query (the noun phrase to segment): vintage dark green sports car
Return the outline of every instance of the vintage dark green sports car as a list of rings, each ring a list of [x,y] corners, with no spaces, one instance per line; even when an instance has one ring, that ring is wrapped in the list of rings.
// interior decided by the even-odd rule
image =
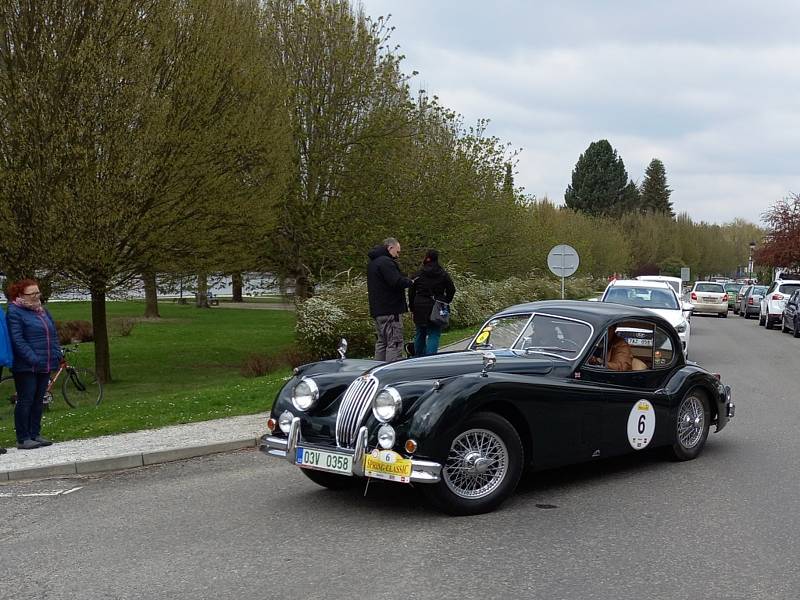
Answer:
[[[572,301],[546,301],[513,306],[491,317],[476,333],[465,350],[387,363],[345,358],[345,348],[340,348],[341,358],[300,366],[276,397],[260,447],[264,453],[296,464],[309,479],[327,488],[342,488],[372,477],[416,486],[437,507],[451,514],[474,514],[493,510],[513,492],[525,468],[544,469],[662,446],[676,460],[692,460],[701,452],[712,424],[719,432],[735,414],[730,390],[717,376],[684,359],[678,334],[667,321],[649,310],[604,303]]]

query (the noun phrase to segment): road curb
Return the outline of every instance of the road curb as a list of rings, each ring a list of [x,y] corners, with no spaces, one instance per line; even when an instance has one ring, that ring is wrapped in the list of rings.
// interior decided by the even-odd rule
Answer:
[[[217,453],[226,452],[258,446],[258,437],[248,437],[229,441],[179,448],[121,455],[107,458],[95,458],[81,461],[6,471],[0,471],[0,482],[36,479],[58,476],[93,473],[120,470],[164,463]]]

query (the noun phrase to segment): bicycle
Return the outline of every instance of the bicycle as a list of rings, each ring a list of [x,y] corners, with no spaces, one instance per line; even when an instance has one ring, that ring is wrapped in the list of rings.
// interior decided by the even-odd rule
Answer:
[[[62,373],[66,372],[66,378],[62,380],[61,392],[66,404],[72,408],[91,405],[96,406],[102,401],[104,391],[102,383],[98,380],[94,371],[87,368],[71,366],[67,360],[67,353],[77,352],[77,346],[63,348],[58,370],[50,378],[44,398],[44,404],[47,409],[53,400],[52,390]],[[13,406],[16,402],[17,397],[12,375],[4,375],[0,380],[0,399],[7,399]]]

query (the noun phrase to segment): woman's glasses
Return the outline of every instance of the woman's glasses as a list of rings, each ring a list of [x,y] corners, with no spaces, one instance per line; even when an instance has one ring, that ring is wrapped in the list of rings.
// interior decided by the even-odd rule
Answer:
[[[35,291],[37,292],[26,293],[22,293],[21,295],[26,296],[41,296],[41,292],[39,291]]]

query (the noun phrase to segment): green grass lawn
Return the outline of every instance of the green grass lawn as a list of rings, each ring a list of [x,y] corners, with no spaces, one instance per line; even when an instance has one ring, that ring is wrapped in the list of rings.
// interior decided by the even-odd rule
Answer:
[[[57,441],[85,438],[264,411],[269,409],[277,392],[290,375],[288,366],[262,377],[245,377],[239,372],[249,354],[278,355],[286,352],[293,343],[295,316],[293,311],[274,310],[198,309],[193,306],[167,302],[159,303],[161,320],[143,320],[144,302],[129,301],[107,303],[110,337],[112,382],[106,385],[104,399],[98,407],[69,409],[60,394],[60,381],[55,384],[53,403],[43,418],[43,434]],[[0,446],[15,445],[12,405],[7,401],[7,393],[13,394],[13,386],[5,382],[0,390]],[[56,320],[90,320],[89,302],[69,303],[51,303],[48,307]],[[69,357],[72,364],[94,368],[93,343],[83,343]],[[473,329],[445,331],[440,345],[456,342],[475,333]],[[128,336],[121,335],[121,321],[125,319],[137,319]]]
[[[197,309],[190,305],[160,303],[161,320],[138,320],[128,337],[120,335],[119,320],[126,318],[140,318],[144,309],[143,302],[109,302],[107,306],[110,338],[112,382],[106,386],[105,396],[100,406],[81,409],[68,409],[58,389],[54,390],[54,404],[44,417],[43,434],[58,441],[95,436],[263,411],[270,407],[276,393],[290,373],[288,367],[263,377],[247,378],[240,371],[247,356],[253,353],[268,355],[283,353],[293,342],[294,312],[271,310]],[[48,307],[56,320],[90,319],[90,304],[77,303],[51,303]],[[3,397],[0,406],[0,445],[15,444],[12,407]],[[69,354],[73,363],[93,367],[93,343],[83,343],[76,354]]]

